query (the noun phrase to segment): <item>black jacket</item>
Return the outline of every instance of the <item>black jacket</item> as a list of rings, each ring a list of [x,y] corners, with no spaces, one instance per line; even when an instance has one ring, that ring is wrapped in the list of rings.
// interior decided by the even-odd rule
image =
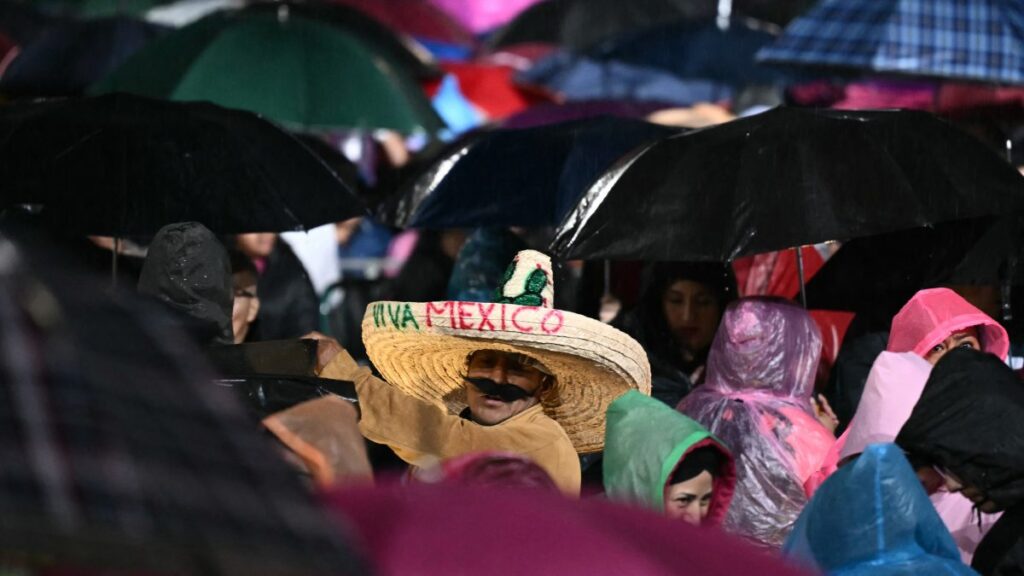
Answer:
[[[940,360],[933,370],[918,403],[897,437],[897,443],[914,458],[946,468],[966,485],[975,487],[1006,512],[981,542],[971,565],[982,574],[1003,576],[1024,574],[1024,530],[1020,529],[1024,512],[1024,386],[1007,366],[995,356],[972,350],[958,349],[950,352]]]
[[[260,308],[257,320],[252,327],[251,336],[246,340],[276,340],[297,338],[319,328],[319,299],[301,262],[286,243],[278,238],[273,251],[267,259],[266,266],[258,280],[257,291],[260,302]]]

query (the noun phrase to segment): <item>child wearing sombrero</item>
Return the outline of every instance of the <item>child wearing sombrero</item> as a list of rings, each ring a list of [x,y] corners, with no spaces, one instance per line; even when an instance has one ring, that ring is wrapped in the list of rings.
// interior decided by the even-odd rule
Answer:
[[[320,372],[323,377],[354,381],[361,410],[360,430],[369,440],[389,445],[401,459],[414,465],[436,457],[443,460],[469,453],[498,450],[525,455],[542,467],[565,493],[578,494],[581,477],[578,454],[600,451],[603,447],[606,409],[613,400],[632,388],[650,394],[650,369],[644,349],[629,336],[596,320],[552,308],[553,289],[550,259],[537,251],[521,251],[507,271],[496,302],[376,302],[369,305],[363,319],[363,338],[369,358],[387,382],[377,378],[342,351]]]

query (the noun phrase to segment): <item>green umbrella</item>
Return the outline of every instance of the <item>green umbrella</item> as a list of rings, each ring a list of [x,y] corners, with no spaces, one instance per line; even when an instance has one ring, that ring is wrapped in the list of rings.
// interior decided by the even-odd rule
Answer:
[[[344,128],[386,128],[404,132],[437,131],[444,126],[418,85],[404,69],[394,66],[351,33],[325,23],[290,15],[283,11],[276,14],[219,12],[167,35],[139,51],[119,69],[92,88],[92,93],[123,92],[182,101],[207,100],[223,106],[256,112],[296,130],[318,130]]]

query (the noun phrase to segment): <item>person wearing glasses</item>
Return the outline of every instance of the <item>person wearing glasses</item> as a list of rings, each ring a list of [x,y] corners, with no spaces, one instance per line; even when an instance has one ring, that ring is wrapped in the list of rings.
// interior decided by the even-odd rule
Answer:
[[[368,368],[358,366],[338,344],[319,335],[321,376],[355,382],[361,414],[359,427],[366,439],[389,446],[404,462],[420,467],[472,453],[499,451],[526,456],[546,471],[565,494],[579,494],[581,479],[579,454],[598,452],[604,447],[605,410],[614,399],[632,389],[650,395],[650,367],[641,346],[627,335],[596,320],[554,308],[550,258],[529,250],[520,252],[506,272],[495,302],[374,302],[368,306],[363,322],[363,339],[369,359],[384,379],[375,377]]]

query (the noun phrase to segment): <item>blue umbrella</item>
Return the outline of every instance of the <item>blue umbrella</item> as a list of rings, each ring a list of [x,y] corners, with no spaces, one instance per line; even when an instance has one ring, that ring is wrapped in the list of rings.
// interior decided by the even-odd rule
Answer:
[[[678,106],[688,106],[701,102],[712,102],[731,99],[734,92],[731,86],[724,83],[702,78],[684,79],[657,68],[632,64],[615,60],[601,60],[590,56],[573,54],[568,52],[557,52],[538,62],[528,70],[516,76],[516,81],[523,84],[540,87],[560,95],[566,100],[573,101],[586,100],[625,100],[637,102],[653,101],[674,104]]]
[[[778,41],[758,52],[758,59],[767,62],[848,68],[877,73],[901,74],[1008,84],[1024,84],[1024,3],[1017,0],[823,0],[818,6],[789,25]]]
[[[607,169],[620,158],[644,143],[679,132],[675,129],[624,118],[602,117],[592,119],[521,129],[500,129],[475,133],[449,149],[427,169],[408,182],[378,215],[394,225],[423,228],[451,228],[493,226],[543,227],[556,225],[575,204],[584,191]]]
[[[0,89],[8,93],[53,96],[81,94],[91,84],[109,74],[143,46],[164,32],[165,28],[136,19],[125,17],[90,20],[62,20],[50,27],[37,38],[24,46],[17,57],[13,59],[0,80]]]
[[[663,70],[683,79],[704,79],[731,86],[736,91],[747,85],[773,85],[789,82],[793,75],[755,62],[755,56],[758,50],[774,41],[777,35],[748,26],[742,21],[736,21],[723,31],[712,20],[698,23],[688,22],[675,23],[605,43],[590,52],[590,56],[602,60],[611,60]]]

